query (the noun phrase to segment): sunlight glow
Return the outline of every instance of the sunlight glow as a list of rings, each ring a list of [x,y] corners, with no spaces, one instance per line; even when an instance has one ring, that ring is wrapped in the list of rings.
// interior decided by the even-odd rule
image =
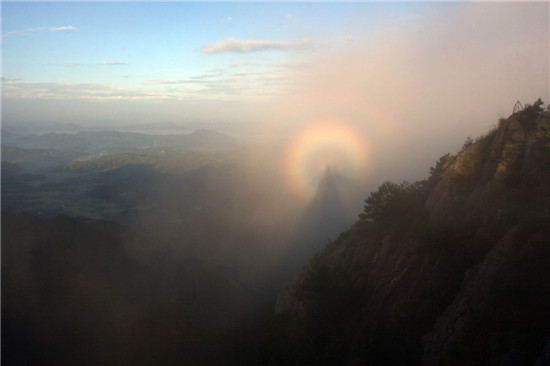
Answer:
[[[366,138],[361,131],[345,121],[332,119],[319,121],[309,124],[298,131],[287,147],[283,161],[283,167],[286,184],[301,200],[310,200],[316,192],[320,181],[328,169],[346,178],[353,180],[361,179],[366,172],[369,164],[369,150]]]

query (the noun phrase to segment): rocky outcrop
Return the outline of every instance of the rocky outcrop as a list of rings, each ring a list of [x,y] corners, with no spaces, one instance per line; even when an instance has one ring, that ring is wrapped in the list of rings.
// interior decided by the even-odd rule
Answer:
[[[432,331],[423,338],[424,351],[423,365],[430,366],[442,365],[457,361],[467,364],[484,359],[489,360],[491,364],[527,364],[533,361],[530,354],[524,350],[527,346],[522,338],[537,339],[538,327],[543,327],[542,332],[547,332],[549,323],[543,319],[550,314],[550,296],[546,291],[550,289],[550,251],[548,247],[549,239],[547,233],[535,232],[521,226],[515,226],[503,237],[487,255],[481,264],[467,270],[461,289],[453,302],[437,320]],[[483,329],[489,325],[493,331],[507,329],[500,337],[499,342],[491,345]],[[482,349],[473,354],[466,349],[474,342]],[[516,318],[512,319],[503,316],[494,318],[504,307],[507,315]],[[526,271],[540,277],[535,284],[531,276],[525,276]],[[518,323],[522,324],[524,334],[516,334]],[[523,299],[509,298],[524,295]],[[496,321],[500,322],[497,327],[491,322]],[[514,363],[505,363],[512,358]],[[514,282],[505,282],[507,278]]]
[[[446,171],[426,202],[432,218],[437,217],[461,200],[464,206],[480,212],[485,223],[489,222],[508,231],[494,245],[479,265],[466,269],[461,289],[452,303],[438,318],[431,332],[423,338],[424,350],[423,365],[442,365],[456,363],[467,364],[516,365],[534,363],[533,356],[541,352],[542,340],[550,336],[550,323],[541,320],[550,317],[550,239],[548,232],[550,205],[550,155],[546,146],[548,140],[542,129],[550,123],[549,115],[532,106],[500,122],[500,127],[483,140],[463,150]],[[477,154],[477,161],[483,162],[476,173],[475,183],[461,194],[456,194],[452,181],[460,177]],[[548,356],[546,351],[539,359],[539,364]],[[490,332],[499,334],[499,339],[492,338]]]

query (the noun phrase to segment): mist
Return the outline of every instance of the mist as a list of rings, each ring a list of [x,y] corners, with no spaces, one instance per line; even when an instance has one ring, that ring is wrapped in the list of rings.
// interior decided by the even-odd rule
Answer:
[[[377,37],[366,35],[348,45],[325,51],[317,58],[311,61],[298,77],[296,83],[271,111],[271,127],[276,130],[294,131],[299,125],[327,118],[338,118],[361,129],[365,135],[372,155],[369,170],[384,175],[392,179],[419,178],[427,172],[428,164],[447,152],[456,152],[468,136],[477,137],[496,125],[499,119],[511,113],[515,102],[531,103],[540,97],[545,101],[549,96],[549,67],[548,4],[484,3],[455,5],[450,9],[437,10],[406,22]]]
[[[423,3],[414,11],[382,16],[367,28],[344,28],[349,34],[327,34],[318,30],[318,39],[312,38],[298,16],[284,11],[284,24],[299,24],[287,32],[297,40],[247,39],[234,35],[219,37],[193,49],[211,69],[195,69],[197,59],[172,51],[171,56],[186,66],[169,80],[162,68],[131,69],[133,62],[120,59],[94,61],[82,66],[68,58],[58,70],[103,67],[101,76],[113,71],[113,79],[87,83],[53,77],[51,82],[18,78],[12,65],[2,83],[2,197],[3,223],[10,222],[9,230],[3,230],[2,277],[9,299],[1,305],[7,324],[9,361],[35,361],[45,353],[59,365],[85,359],[88,364],[129,362],[139,364],[172,364],[176,361],[218,365],[255,335],[273,311],[276,293],[317,254],[357,222],[365,200],[383,181],[424,180],[441,155],[458,152],[467,138],[485,134],[511,113],[516,101],[526,104],[550,99],[549,5],[545,3],[493,3],[439,4]],[[84,32],[85,27],[60,24],[53,28],[21,27],[34,37],[40,32]],[[236,18],[225,15],[214,23],[229,27]],[[3,35],[9,44],[15,31],[9,29]],[[135,83],[131,88],[116,85],[121,80]],[[45,318],[36,308],[46,303]],[[313,15],[317,4],[307,4]],[[76,336],[72,350],[66,344]],[[138,79],[135,75],[156,70]],[[22,350],[13,346],[24,342]]]
[[[304,125],[327,119],[339,119],[362,130],[371,153],[369,171],[379,171],[393,179],[420,178],[427,170],[426,165],[448,150],[457,150],[467,136],[475,137],[484,133],[510,112],[515,102],[529,103],[540,97],[545,101],[549,96],[549,74],[548,3],[475,3],[450,5],[422,4],[428,11],[379,21],[380,30],[351,35],[336,42],[316,42],[314,47],[295,59],[289,58],[287,79],[277,94],[261,99],[235,95],[224,100],[189,98],[178,100],[156,100],[152,97],[110,98],[104,100],[84,98],[72,99],[68,94],[63,99],[15,98],[17,86],[5,84],[2,113],[4,124],[13,125],[25,123],[43,124],[58,122],[107,126],[114,129],[119,125],[165,122],[204,124],[234,135],[268,139],[289,139]],[[415,151],[407,157],[414,159],[405,163],[398,155],[404,151]]]

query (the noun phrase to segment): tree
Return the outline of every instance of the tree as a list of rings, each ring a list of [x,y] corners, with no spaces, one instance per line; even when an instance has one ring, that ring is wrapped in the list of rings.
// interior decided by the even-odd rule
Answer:
[[[390,181],[386,181],[381,185],[380,185],[377,191],[371,193],[369,197],[365,201],[364,211],[359,216],[362,220],[373,221],[383,216],[386,212],[391,202],[396,199],[396,198],[402,190],[399,185]]]
[[[441,174],[449,165],[451,165],[454,160],[454,156],[448,153],[442,156],[441,156],[434,167],[430,167],[430,176],[428,180],[428,182],[434,184],[438,181]]]

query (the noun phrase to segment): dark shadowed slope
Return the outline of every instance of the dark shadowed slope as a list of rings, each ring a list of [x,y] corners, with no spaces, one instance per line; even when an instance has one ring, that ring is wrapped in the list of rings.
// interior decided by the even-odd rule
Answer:
[[[26,214],[15,215],[2,213],[2,365],[170,365],[179,364],[204,365],[223,364],[225,356],[221,337],[228,321],[235,317],[234,311],[248,301],[251,289],[245,287],[246,280],[238,280],[235,269],[228,264],[214,267],[188,252],[185,258],[174,259],[167,244],[158,239],[134,233],[113,222],[99,221],[82,223],[62,215],[52,219],[42,219]]]
[[[297,231],[289,244],[285,257],[281,263],[285,268],[284,272],[295,271],[305,264],[309,258],[323,249],[327,242],[335,238],[343,231],[347,230],[356,213],[349,203],[350,196],[355,196],[353,185],[334,168],[327,167],[324,175],[320,181],[317,191],[312,201],[305,210],[296,227]]]

